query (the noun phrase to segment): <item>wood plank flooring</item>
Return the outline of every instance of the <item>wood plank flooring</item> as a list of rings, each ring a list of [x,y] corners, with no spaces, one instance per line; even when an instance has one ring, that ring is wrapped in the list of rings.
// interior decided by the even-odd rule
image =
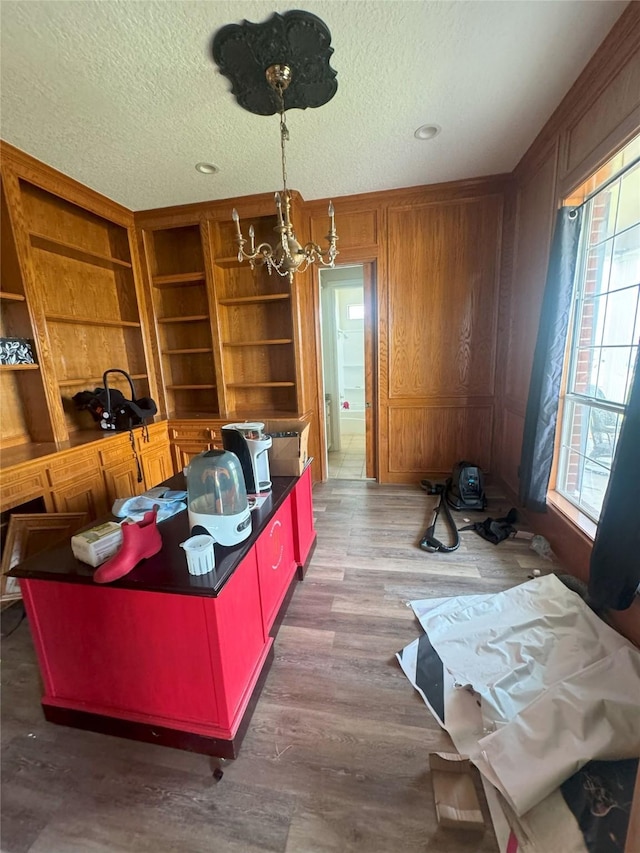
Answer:
[[[471,532],[464,533],[461,549],[450,555],[426,554],[416,547],[434,501],[417,487],[383,486],[370,482],[334,480],[313,489],[319,541],[305,580],[297,586],[275,644],[275,658],[237,760],[226,764],[224,777],[218,784],[212,779],[212,760],[199,755],[47,724],[41,714],[39,676],[26,620],[2,644],[2,853],[290,853],[495,853],[497,846],[491,828],[480,836],[437,828],[428,768],[428,752],[453,748],[449,738],[438,726],[401,671],[393,655],[421,633],[407,602],[414,598],[497,591],[525,581],[533,568],[550,569],[522,540],[509,540],[495,547]],[[503,516],[510,506],[492,493],[487,512],[466,517]]]

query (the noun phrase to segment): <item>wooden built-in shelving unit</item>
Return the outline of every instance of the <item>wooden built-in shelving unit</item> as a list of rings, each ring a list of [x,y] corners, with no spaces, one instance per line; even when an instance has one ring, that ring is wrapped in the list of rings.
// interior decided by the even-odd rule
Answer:
[[[142,233],[146,257],[152,304],[157,327],[157,344],[163,381],[162,408],[165,413],[178,417],[196,411],[213,415],[219,414],[209,288],[204,268],[204,255],[200,224],[196,223],[171,227],[144,229]]]
[[[2,417],[0,421],[0,441],[3,447],[12,447],[40,441],[53,441],[54,432],[47,404],[44,383],[39,364],[0,365],[0,398],[2,402]],[[0,229],[1,235],[0,258],[0,277],[2,284],[0,295],[2,306],[0,313],[0,336],[24,338],[31,341],[35,360],[39,361],[37,344],[25,292],[22,266],[18,255],[15,226],[17,219],[15,211],[11,213],[6,194],[7,187],[4,180],[0,183]],[[13,192],[17,189],[14,183]]]
[[[252,270],[248,262],[239,262],[235,253],[234,223],[224,220],[211,227],[211,236],[222,367],[225,385],[225,398],[229,410],[248,417],[273,417],[276,411],[293,415],[299,411],[300,405],[296,366],[299,360],[294,337],[293,303],[289,280],[260,266]],[[275,240],[276,215],[268,215],[250,219],[256,231],[256,243]]]
[[[88,415],[78,412],[71,398],[76,391],[101,385],[103,372],[111,368],[123,369],[136,379],[136,397],[150,396],[149,374],[129,237],[133,217],[125,212],[117,221],[111,218],[111,204],[97,196],[91,200],[92,210],[66,196],[66,185],[53,176],[42,184],[33,182],[28,167],[23,177],[19,166],[17,172],[3,172],[2,209],[2,335],[29,338],[38,364],[2,366],[2,392],[9,416],[3,419],[0,438],[4,447],[41,442],[67,443],[76,432],[96,429]],[[112,384],[129,396],[127,380],[115,378]]]

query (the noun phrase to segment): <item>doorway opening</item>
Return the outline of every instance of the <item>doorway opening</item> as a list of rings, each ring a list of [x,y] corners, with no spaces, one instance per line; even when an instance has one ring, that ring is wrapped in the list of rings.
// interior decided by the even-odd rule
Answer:
[[[367,378],[372,373],[367,366],[367,305],[368,301],[366,265],[359,264],[320,270],[323,381],[324,387],[325,421],[328,478],[361,480],[371,476],[367,449],[368,422],[371,418],[370,395]]]

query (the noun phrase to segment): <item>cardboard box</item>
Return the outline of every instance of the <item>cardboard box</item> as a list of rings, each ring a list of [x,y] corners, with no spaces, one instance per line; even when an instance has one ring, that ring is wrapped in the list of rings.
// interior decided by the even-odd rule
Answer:
[[[469,759],[463,755],[448,753],[431,753],[429,758],[437,819],[439,824],[444,827],[481,831],[485,828],[484,820],[471,773],[472,771]]]
[[[101,565],[119,550],[123,537],[120,524],[108,521],[87,530],[75,534],[71,539],[72,552],[77,559],[94,567]]]
[[[272,439],[272,447],[268,450],[270,472],[271,476],[300,476],[308,459],[308,443],[310,428],[309,424],[299,420],[275,420],[265,422],[265,433],[276,435]],[[293,433],[293,435],[278,435],[278,433]]]

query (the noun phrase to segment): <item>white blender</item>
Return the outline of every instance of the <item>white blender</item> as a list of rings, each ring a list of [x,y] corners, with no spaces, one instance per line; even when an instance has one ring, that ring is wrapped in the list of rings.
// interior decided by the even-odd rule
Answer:
[[[269,469],[268,450],[272,445],[272,438],[264,434],[264,423],[256,422],[231,423],[222,427],[221,431],[224,448],[237,456],[240,461],[244,475],[247,492],[251,495],[256,495],[262,492],[269,492],[272,486]]]

